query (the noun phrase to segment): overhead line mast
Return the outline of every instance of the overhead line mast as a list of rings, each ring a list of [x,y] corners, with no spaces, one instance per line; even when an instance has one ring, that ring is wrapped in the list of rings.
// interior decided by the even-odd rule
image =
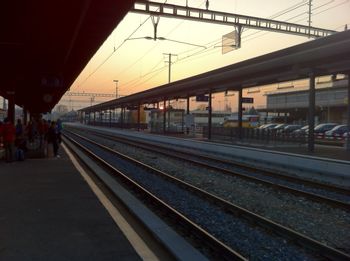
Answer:
[[[311,22],[312,7],[312,0],[309,0],[308,5],[309,6],[308,15],[309,18],[308,18],[309,34],[309,39],[310,37],[311,26],[312,20]]]

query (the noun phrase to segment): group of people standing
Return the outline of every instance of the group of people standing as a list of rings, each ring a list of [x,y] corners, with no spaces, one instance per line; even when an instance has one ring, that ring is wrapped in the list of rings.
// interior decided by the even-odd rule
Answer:
[[[25,126],[19,118],[15,126],[8,118],[5,118],[3,124],[0,120],[0,146],[2,143],[5,150],[5,162],[12,162],[14,159],[19,160],[24,160],[26,152],[31,149],[44,152],[44,155],[48,157],[60,157],[58,153],[59,145],[61,142],[61,137],[62,123],[59,119],[56,121],[47,121],[43,119],[36,120],[34,119],[29,121]],[[32,149],[31,144],[37,144]]]

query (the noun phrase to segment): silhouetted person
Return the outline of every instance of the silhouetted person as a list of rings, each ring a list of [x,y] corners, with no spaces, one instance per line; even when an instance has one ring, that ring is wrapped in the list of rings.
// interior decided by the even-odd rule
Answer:
[[[2,130],[3,134],[3,140],[5,151],[5,158],[6,162],[12,162],[13,160],[14,150],[14,146],[16,131],[15,127],[11,121],[7,118],[5,118]]]
[[[62,121],[59,119],[57,119],[56,127],[58,139],[58,143],[60,144],[62,142],[61,133],[63,127],[62,125]]]
[[[50,147],[52,143],[53,148],[53,152],[55,157],[59,157],[58,152],[59,145],[58,144],[58,136],[56,122],[52,121],[48,130],[47,137],[48,146],[48,150],[50,150]]]
[[[26,149],[26,142],[24,134],[24,128],[20,119],[18,119],[15,128],[16,133],[15,131],[16,138],[15,136],[16,153],[15,153],[17,161],[18,160],[24,160],[24,153]]]

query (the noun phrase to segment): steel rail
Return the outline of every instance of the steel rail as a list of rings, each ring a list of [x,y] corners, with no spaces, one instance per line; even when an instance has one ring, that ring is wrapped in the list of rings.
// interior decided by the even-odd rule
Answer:
[[[349,194],[349,191],[338,187],[333,187],[326,184],[316,183],[311,181],[279,174],[267,170],[263,170],[252,167],[242,163],[234,162],[204,155],[199,154],[194,156],[193,153],[186,152],[182,150],[178,150],[173,148],[171,152],[169,152],[169,148],[152,143],[151,148],[149,143],[138,140],[137,142],[131,140],[124,137],[123,139],[111,135],[99,133],[98,135],[95,131],[94,135],[98,136],[107,137],[116,141],[136,147],[162,154],[169,157],[176,158],[207,168],[221,172],[228,175],[235,176],[251,181],[269,186],[275,189],[283,190],[298,196],[303,196],[320,203],[325,203],[335,207],[341,208],[350,211],[350,204],[346,202],[341,201],[327,197],[314,193],[308,192],[290,187],[289,186],[277,184],[263,179],[244,174],[224,168],[215,166],[196,160],[191,159],[188,157],[197,157],[206,160],[216,161],[222,164],[227,164],[231,166],[243,168],[249,171],[259,171],[264,173],[262,174],[272,177],[282,179],[299,184],[307,185],[321,189],[327,190],[338,193]],[[184,154],[186,156],[181,156],[180,154]],[[178,155],[174,154],[175,151]]]
[[[149,201],[158,206],[164,211],[173,219],[178,223],[185,227],[187,231],[189,231],[195,235],[198,240],[208,248],[215,252],[218,255],[225,260],[242,260],[246,261],[247,259],[213,236],[203,229],[169,205],[163,201],[123,173],[117,169],[109,163],[75,140],[68,136],[63,133],[64,136],[81,149],[90,157],[100,163],[106,168],[123,181],[124,184],[128,184],[134,190],[143,195],[143,199],[147,198]],[[89,142],[112,153],[116,154],[116,152],[107,147],[103,146],[92,141],[88,141],[88,139],[74,133],[73,134]]]
[[[252,224],[260,226],[270,231],[272,230],[275,234],[286,237],[292,241],[292,242],[301,246],[305,246],[310,250],[333,260],[350,260],[350,256],[334,248],[328,246],[289,228],[283,226],[268,219],[229,202],[194,186],[145,164],[110,148],[93,141],[76,133],[71,133],[78,137],[91,143],[124,159],[149,171],[151,171],[155,174],[174,182],[188,190],[198,194],[201,198],[205,198],[237,216],[242,217]]]

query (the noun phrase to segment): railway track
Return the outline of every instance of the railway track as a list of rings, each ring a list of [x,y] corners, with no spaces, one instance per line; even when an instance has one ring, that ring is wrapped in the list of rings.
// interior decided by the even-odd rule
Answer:
[[[150,153],[150,147],[154,147],[154,143],[148,144],[147,150],[139,149],[127,149],[130,147],[125,145],[127,140],[124,136],[121,143],[111,139],[110,135],[104,136],[100,138],[93,133],[95,139],[99,138],[99,142],[122,151],[146,163],[169,173],[183,180],[210,192],[228,201],[274,221],[299,232],[343,251],[350,252],[349,239],[350,229],[349,225],[350,221],[349,211],[345,211],[340,208],[338,210],[328,203],[324,204],[311,201],[303,196],[301,197],[287,191],[281,191],[275,186],[268,186],[262,185],[258,182],[253,183],[246,179],[236,178],[236,175],[228,175],[218,171],[209,171],[205,168],[186,163],[186,159],[181,159],[173,160],[173,147],[166,151],[172,155],[164,157],[155,153]],[[142,144],[138,139],[133,143]],[[90,132],[83,132],[85,136]],[[188,153],[197,153],[190,150]]]
[[[334,207],[338,207],[350,211],[350,191],[346,189],[299,178],[285,175],[269,170],[258,169],[243,163],[233,161],[207,155],[201,154],[196,151],[186,150],[172,147],[170,151],[168,147],[159,145],[154,143],[146,142],[139,140],[135,141],[124,137],[122,138],[112,135],[108,135],[103,133],[91,132],[94,135],[121,143],[157,153],[201,166],[205,168],[215,170],[227,175],[236,176],[249,181],[269,186],[275,189],[284,191],[316,201],[323,204],[328,204]]]
[[[210,240],[215,239],[218,243],[215,244],[210,241],[209,245],[219,245],[229,260],[233,258],[228,256],[238,252],[245,257],[254,259],[254,255],[263,256],[270,256],[271,260],[278,258],[285,259],[289,254],[293,256],[297,255],[308,260],[318,259],[324,257],[340,260],[350,258],[348,255],[289,229],[244,209],[182,181],[139,162],[133,160],[129,157],[116,152],[107,147],[100,145],[81,136],[75,136],[76,139],[91,151],[98,151],[98,158],[103,159],[108,166],[114,165],[123,166],[128,173],[141,173],[145,171],[147,172],[140,177],[133,177],[141,183],[147,183],[140,186],[147,186],[148,194],[157,194],[157,197],[161,197],[161,203],[172,205],[167,209],[177,209],[178,214],[176,218],[181,223],[186,223],[181,218],[183,217],[192,222],[202,232],[196,232],[198,238],[203,238],[203,232]],[[155,181],[161,177],[164,187],[160,188],[159,181]],[[239,254],[234,258],[241,258]],[[150,181],[151,174],[148,173],[152,173],[152,181]],[[116,162],[116,157],[119,157],[118,162]],[[164,190],[162,193],[157,190]],[[153,180],[156,175],[157,179]],[[153,184],[157,184],[156,188]],[[169,194],[173,195],[169,198]],[[122,164],[119,159],[122,159]]]

